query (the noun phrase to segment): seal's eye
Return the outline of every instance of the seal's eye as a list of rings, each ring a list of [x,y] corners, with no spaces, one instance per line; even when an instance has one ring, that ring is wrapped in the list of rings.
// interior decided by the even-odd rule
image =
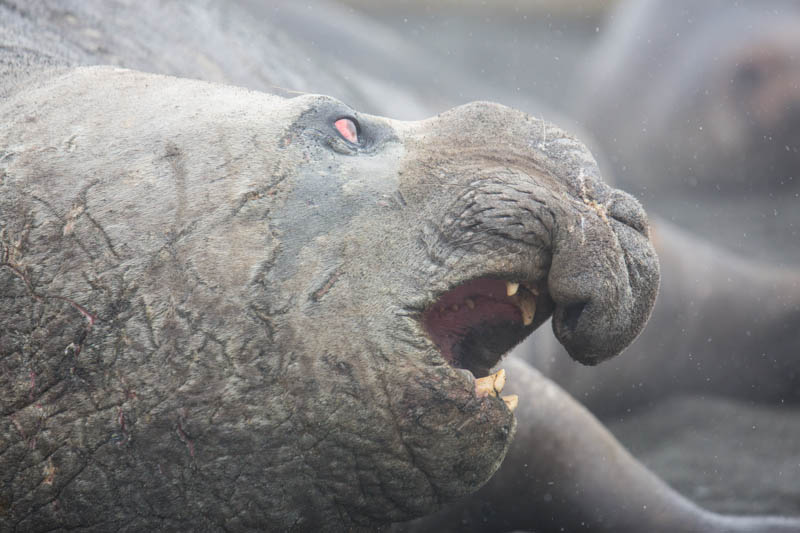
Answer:
[[[359,141],[358,136],[358,124],[354,119],[345,117],[339,119],[334,122],[334,126],[342,137],[353,144],[358,144]]]

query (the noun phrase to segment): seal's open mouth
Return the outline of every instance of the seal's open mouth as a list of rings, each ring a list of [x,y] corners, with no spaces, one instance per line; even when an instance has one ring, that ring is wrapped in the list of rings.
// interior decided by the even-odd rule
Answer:
[[[424,328],[443,356],[453,367],[467,369],[477,378],[487,376],[490,368],[494,366],[504,354],[521,341],[536,328],[534,324],[537,311],[537,301],[540,291],[535,284],[511,282],[497,279],[481,278],[466,282],[443,294],[423,313],[422,320]]]

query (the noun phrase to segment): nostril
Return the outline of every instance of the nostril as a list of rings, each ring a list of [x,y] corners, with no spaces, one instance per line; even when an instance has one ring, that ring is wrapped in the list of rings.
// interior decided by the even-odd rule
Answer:
[[[563,324],[569,332],[574,332],[577,327],[580,317],[586,306],[586,302],[580,302],[582,303],[571,304],[565,308],[563,316]]]

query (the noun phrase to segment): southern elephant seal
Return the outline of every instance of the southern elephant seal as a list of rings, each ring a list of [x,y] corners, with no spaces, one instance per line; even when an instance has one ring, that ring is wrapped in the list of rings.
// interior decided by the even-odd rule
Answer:
[[[485,390],[487,372],[505,352],[552,315],[554,332],[575,359],[592,364],[618,353],[639,333],[651,310],[658,285],[658,267],[643,210],[631,196],[604,185],[585,147],[554,126],[496,104],[474,103],[423,122],[403,123],[361,114],[331,98],[311,95],[289,99],[217,85],[105,67],[89,67],[49,77],[5,100],[0,108],[0,253],[2,389],[2,529],[40,530],[56,527],[108,529],[289,529],[370,527],[423,515],[485,483],[500,465],[515,431],[514,397],[497,398],[502,383]]]
[[[303,49],[267,21],[244,17],[237,4],[212,2],[197,4],[122,1],[110,3],[60,2],[55,6],[44,2],[22,2],[13,0],[0,5],[0,19],[11,13],[13,19],[23,19],[19,27],[9,23],[0,28],[5,45],[11,36],[11,46],[0,49],[0,54],[25,50],[21,56],[28,62],[4,63],[4,68],[11,64],[11,74],[29,75],[29,65],[39,60],[27,61],[38,46],[46,48],[46,69],[54,62],[65,67],[77,63],[113,63],[142,69],[231,82],[256,87],[277,83],[293,89],[307,83],[338,94],[347,94],[348,99],[361,100],[365,89],[374,94],[382,94],[383,89],[361,75],[356,79],[338,59],[321,61],[312,51],[307,58]],[[551,528],[557,530],[567,521],[588,518],[595,529],[610,528],[612,523],[594,520],[612,514],[618,518],[617,524],[628,524],[627,528],[638,531],[654,517],[644,509],[635,509],[626,504],[648,495],[657,508],[663,509],[666,528],[672,531],[684,529],[683,524],[702,524],[704,530],[764,530],[774,519],[735,520],[708,514],[650,481],[638,484],[621,483],[625,478],[652,479],[628,454],[624,453],[600,426],[567,395],[545,380],[537,379],[535,371],[510,360],[508,390],[526,385],[542,387],[549,391],[548,401],[537,401],[536,396],[521,390],[519,414],[523,418],[507,459],[498,475],[475,496],[484,500],[491,498],[526,513],[511,513],[502,517],[491,517],[488,527],[500,527],[514,522],[521,527]],[[182,492],[181,482],[173,480],[163,487],[164,464],[157,464],[146,476],[154,472],[157,479],[148,478],[150,487],[158,485],[160,493],[144,498],[141,491],[126,489],[131,479],[122,479],[119,484],[114,484],[115,479],[109,479],[111,489],[130,497],[124,502],[120,514],[132,509],[146,507],[161,529],[183,529],[181,517],[170,522],[169,513],[181,512],[188,513],[203,506],[202,500],[189,502],[182,511],[177,508],[194,495],[190,490]],[[219,497],[240,502],[251,494],[267,491],[273,481],[248,469],[239,479],[243,483],[226,483],[227,478],[211,479],[206,490],[218,489]],[[566,493],[554,493],[550,481],[541,481],[553,473],[552,465],[570,465],[570,458],[582,458],[582,468],[563,474],[577,483],[594,478],[604,482],[593,486],[601,492],[583,491],[579,496],[568,489]],[[185,417],[191,410],[180,412],[167,434],[181,441],[190,457],[200,456],[199,445],[190,429],[197,421]],[[213,353],[219,358],[207,362],[209,372],[213,372],[212,365],[225,358],[237,346],[234,342],[223,346],[212,339],[199,347],[190,345],[195,365],[203,363],[199,354]],[[111,434],[112,441],[126,447],[127,439],[141,437],[136,431],[130,431],[131,412],[124,409],[113,412],[118,430]],[[591,457],[598,451],[595,442],[609,443],[619,461],[617,470],[603,470]],[[53,464],[46,459],[38,464],[47,475],[43,477],[43,489],[63,481],[64,470],[56,470],[62,455],[52,454]],[[185,163],[186,159],[173,157],[177,152],[170,147],[164,151],[165,157],[156,173],[172,176],[172,161]],[[554,507],[531,505],[530,499],[548,496],[559,502],[560,513],[554,513]],[[24,376],[34,392],[40,389],[42,375],[34,373]],[[89,471],[114,470],[115,464],[95,461],[87,466]],[[360,479],[367,475],[357,457],[348,458]],[[152,362],[143,369],[143,378],[161,375]],[[570,437],[577,428],[582,436],[572,440],[575,446],[563,446],[563,437]],[[247,529],[252,526],[233,519],[227,526],[233,530]],[[62,517],[74,524],[78,522],[74,514],[67,516],[62,505],[55,519]],[[174,277],[183,275],[179,265],[164,269]],[[785,532],[797,529],[791,521],[778,521]],[[56,510],[64,501],[55,499],[42,513]],[[229,317],[225,307],[218,309],[216,316],[236,320],[238,316]],[[90,219],[78,212],[75,222],[78,226]],[[0,509],[9,510],[5,492],[0,500]],[[97,414],[103,405],[94,410],[83,402],[82,409]],[[226,25],[238,28],[236,36],[224,30]],[[224,415],[234,409],[229,404],[218,411]],[[95,457],[103,458],[108,448],[99,448]],[[525,413],[540,413],[545,424]],[[308,442],[298,442],[295,450],[305,450]],[[349,72],[344,81],[331,74]],[[466,499],[461,505],[475,506],[475,499]],[[81,314],[80,310],[70,304],[66,311]],[[335,520],[329,527],[342,526],[347,522]],[[76,477],[75,486],[85,487],[81,477]],[[9,77],[3,76],[0,83],[6,89]],[[347,385],[338,390],[343,394],[353,390]],[[256,393],[251,391],[241,396],[245,401]],[[166,501],[174,493],[180,498],[170,503]],[[72,350],[81,343],[79,338],[71,342]],[[138,522],[125,524],[128,529],[136,529]],[[258,378],[248,375],[246,387]],[[83,359],[84,367],[76,366],[76,370],[86,370],[88,364]],[[111,526],[96,524],[94,529],[106,529]],[[242,34],[248,38],[247,46],[242,46]],[[202,385],[195,383],[185,386],[187,390]],[[610,488],[619,498],[608,498]],[[137,301],[130,293],[119,296],[124,301],[128,296]],[[200,321],[210,320],[211,310]],[[450,522],[450,527],[461,523],[460,519]],[[211,523],[207,529],[224,527]],[[30,438],[28,445],[35,445],[38,441]],[[122,464],[131,464],[130,454]],[[488,129],[481,133],[492,136],[492,130]],[[179,235],[178,242],[182,246],[184,235]],[[170,474],[181,470],[173,465]],[[510,479],[506,476],[509,472],[518,474]],[[243,410],[251,411],[256,409],[248,405]],[[42,426],[45,432],[53,430],[48,426]],[[158,495],[166,496],[165,501],[158,500]],[[245,356],[248,349],[242,349],[240,355]],[[165,457],[174,457],[175,449]],[[377,319],[371,318],[368,323],[375,324]],[[64,492],[74,495],[74,488]],[[558,424],[548,423],[556,420],[564,421]],[[565,483],[559,487],[569,489],[569,485]],[[392,97],[393,104],[402,100]],[[65,217],[65,228],[71,217]],[[542,467],[538,474],[533,467]],[[160,197],[153,200],[154,205],[160,201]],[[218,245],[223,248],[229,243],[225,242]],[[71,141],[68,146],[80,146]],[[254,431],[254,441],[260,437]],[[192,317],[178,317],[184,321]],[[353,486],[342,485],[345,490]],[[366,484],[368,490],[375,486]],[[14,29],[24,30],[15,34]],[[276,64],[275,57],[282,58]]]

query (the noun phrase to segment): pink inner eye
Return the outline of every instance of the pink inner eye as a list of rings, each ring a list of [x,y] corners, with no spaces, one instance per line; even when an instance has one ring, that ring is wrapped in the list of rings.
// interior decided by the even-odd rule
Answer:
[[[357,129],[356,125],[354,121],[348,118],[342,118],[337,120],[334,124],[337,130],[344,138],[352,143],[357,144],[358,142],[358,136]]]

